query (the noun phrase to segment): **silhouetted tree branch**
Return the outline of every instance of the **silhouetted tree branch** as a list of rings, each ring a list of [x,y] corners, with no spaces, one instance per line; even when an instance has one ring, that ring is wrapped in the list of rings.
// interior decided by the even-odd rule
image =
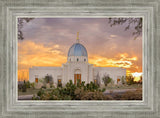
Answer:
[[[18,38],[19,40],[23,40],[24,38],[22,31],[22,30],[24,23],[28,23],[30,21],[34,19],[35,18],[18,18]]]
[[[135,25],[134,26],[135,31],[131,34],[134,35],[134,39],[138,39],[136,38],[142,34],[142,18],[109,18],[109,22],[111,27],[117,25],[123,25],[125,22],[127,25],[124,30],[126,31],[130,29],[131,25]]]

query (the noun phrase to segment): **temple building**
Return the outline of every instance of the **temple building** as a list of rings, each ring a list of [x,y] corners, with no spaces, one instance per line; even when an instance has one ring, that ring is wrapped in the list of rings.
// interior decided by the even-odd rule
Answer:
[[[106,75],[107,75],[113,79],[114,84],[121,84],[121,78],[126,76],[126,69],[119,67],[94,67],[94,65],[89,63],[88,62],[88,54],[86,49],[79,41],[79,34],[77,34],[77,38],[76,43],[75,43],[69,48],[67,62],[61,65],[63,66],[59,67],[39,67],[35,66],[29,69],[29,81],[32,82],[38,83],[40,79],[42,79],[46,77],[46,76],[50,76],[51,77],[54,84],[56,85],[59,83],[60,83],[64,86],[70,80],[72,80],[76,85],[78,79],[80,82],[85,81],[85,83],[90,83],[91,81],[97,83],[101,84],[100,85],[104,84],[102,80],[102,78]]]

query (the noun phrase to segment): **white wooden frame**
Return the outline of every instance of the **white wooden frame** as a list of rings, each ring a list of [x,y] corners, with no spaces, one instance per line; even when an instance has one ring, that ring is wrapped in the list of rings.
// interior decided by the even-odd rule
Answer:
[[[158,94],[160,89],[159,84],[160,86],[160,75],[157,70],[160,69],[160,61],[159,46],[160,34],[158,33],[160,30],[159,20],[160,16],[159,10],[160,0],[115,0],[114,2],[110,0],[67,0],[69,1],[61,0],[50,0],[46,1],[40,0],[0,0],[1,13],[0,48],[0,101],[1,106],[0,109],[0,117],[56,117],[92,117],[90,116],[99,117],[117,117],[121,118],[128,117],[148,117],[155,118],[160,116],[160,110],[157,108],[160,108],[160,101],[158,98]],[[17,101],[17,69],[18,65],[17,56],[17,37],[16,33],[17,27],[16,28],[17,17],[29,17],[27,16],[34,17],[105,17],[109,16],[114,17],[121,17],[119,16],[128,17],[143,17],[143,69],[144,77],[143,86],[143,101]]]

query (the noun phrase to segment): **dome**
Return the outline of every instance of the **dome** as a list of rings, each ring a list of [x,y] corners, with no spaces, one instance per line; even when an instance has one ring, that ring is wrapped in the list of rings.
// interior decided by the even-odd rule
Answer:
[[[68,57],[71,56],[84,56],[88,57],[86,48],[81,44],[80,43],[77,43],[73,44],[70,48],[68,53]]]

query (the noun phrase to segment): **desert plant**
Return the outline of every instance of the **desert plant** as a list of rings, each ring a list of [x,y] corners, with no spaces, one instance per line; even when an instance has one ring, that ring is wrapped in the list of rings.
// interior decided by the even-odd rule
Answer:
[[[42,88],[45,89],[46,89],[46,85],[42,85],[44,86],[41,86],[41,90]]]
[[[129,86],[130,85],[137,83],[134,81],[134,77],[131,75],[127,76],[126,77],[126,82]]]
[[[32,100],[40,100],[40,97],[38,96],[33,95]]]
[[[54,83],[50,83],[50,88],[54,88],[56,87],[52,84]]]
[[[24,79],[24,82],[22,86],[22,92],[26,92],[27,90],[26,83]]]
[[[26,87],[29,88],[31,87],[31,85],[29,81],[26,82]]]
[[[44,79],[46,83],[51,83],[52,82],[53,84],[53,80],[52,76],[47,74]]]
[[[102,79],[106,87],[112,80],[113,79],[109,77],[109,75],[104,75],[104,77]]]
[[[35,87],[35,83],[34,82],[29,85],[34,89]]]
[[[106,98],[104,94],[102,93],[106,90],[104,89],[100,89],[97,85],[92,82],[88,83],[90,84],[85,85],[85,82],[80,83],[76,85],[71,81],[73,80],[71,80],[64,86],[66,87],[59,87],[55,88],[50,91],[41,89],[37,94],[41,100],[84,100],[84,99],[88,100],[93,99],[98,100],[102,99],[106,100],[104,99],[111,99],[111,97],[109,98],[108,97]],[[91,97],[87,96],[91,94]],[[36,99],[38,99],[37,97]],[[94,98],[91,98],[92,97]]]
[[[18,84],[18,90],[22,90],[23,84]]]
[[[92,91],[93,92],[98,90],[99,86],[94,83],[92,81],[86,85],[87,90]]]
[[[40,89],[40,91],[38,91],[37,96],[42,96],[40,95],[44,94],[44,90]]]
[[[126,77],[122,76],[121,78],[122,84],[126,84]]]
[[[80,87],[81,81],[80,83],[80,79],[77,79],[77,87]]]

